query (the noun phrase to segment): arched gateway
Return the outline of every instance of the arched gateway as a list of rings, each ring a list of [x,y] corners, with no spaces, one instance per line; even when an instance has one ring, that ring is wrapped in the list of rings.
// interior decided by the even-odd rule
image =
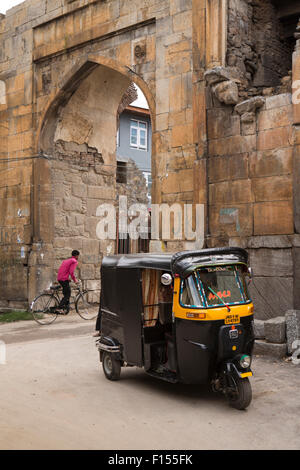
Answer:
[[[96,235],[97,207],[103,203],[114,203],[116,199],[116,138],[118,105],[132,81],[141,88],[149,104],[152,127],[152,203],[204,204],[205,208],[205,238],[207,246],[236,245],[248,248],[257,278],[253,295],[264,319],[282,313],[289,308],[300,308],[299,271],[300,247],[299,236],[299,141],[300,109],[298,89],[292,90],[292,84],[300,83],[299,25],[294,39],[300,9],[288,0],[283,8],[278,0],[233,0],[27,0],[0,17],[0,307],[17,308],[26,305],[33,296],[52,281],[59,261],[74,248],[83,252],[80,274],[93,289],[99,285],[99,269],[102,256],[115,250],[114,240],[99,240]],[[194,248],[193,242],[171,239],[152,241],[152,251]]]
[[[50,283],[62,260],[68,257],[73,248],[80,250],[80,276],[87,286],[95,291],[95,295],[99,298],[99,266],[103,255],[116,252],[116,240],[98,240],[96,229],[99,219],[96,209],[102,204],[116,205],[117,194],[116,181],[116,143],[118,107],[124,94],[132,82],[132,71],[114,60],[98,55],[90,55],[84,63],[73,66],[71,71],[63,79],[59,90],[53,99],[51,96],[40,119],[36,140],[37,154],[42,156],[34,162],[35,173],[37,180],[33,180],[33,239],[32,256],[43,254],[42,266],[36,263],[30,270],[31,277],[39,281],[40,287]],[[139,77],[134,77],[150,102],[150,113],[154,115],[154,100],[146,83]],[[36,281],[32,288],[37,289]]]
[[[17,193],[15,199],[10,199],[7,188],[4,196],[9,200],[11,211],[2,215],[3,236],[1,271],[1,298],[10,301],[26,302],[53,279],[59,260],[68,254],[71,246],[83,252],[81,271],[92,287],[97,285],[102,254],[114,251],[114,244],[109,241],[99,241],[96,237],[96,210],[99,203],[114,202],[116,197],[115,175],[116,171],[116,121],[117,109],[123,95],[131,82],[136,83],[146,96],[150,110],[152,126],[152,202],[194,202],[193,173],[205,131],[198,123],[202,121],[203,89],[198,79],[204,70],[200,60],[204,42],[200,34],[204,7],[202,1],[184,2],[146,0],[138,1],[71,0],[40,2],[38,8],[30,0],[13,10],[2,20],[17,36],[17,49],[6,50],[15,65],[14,80],[4,72],[1,76],[6,82],[8,97],[16,94],[14,103],[8,98],[6,106],[1,104],[2,116],[10,126],[12,117],[16,123],[14,135],[3,135],[7,151],[2,150],[2,156],[12,160],[1,169],[4,178],[13,178]],[[24,21],[20,19],[20,12],[25,13]]]

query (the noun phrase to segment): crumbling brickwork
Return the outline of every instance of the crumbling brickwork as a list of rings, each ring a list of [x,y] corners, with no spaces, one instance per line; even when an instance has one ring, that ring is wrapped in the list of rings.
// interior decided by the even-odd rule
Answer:
[[[132,82],[123,96],[118,108],[118,110],[117,112],[118,116],[124,111],[126,107],[130,105],[133,101],[135,101],[138,97],[137,89],[133,82]]]
[[[270,0],[229,0],[228,11],[228,33],[227,66],[235,68],[240,80],[239,86],[240,96],[244,98],[261,94],[264,89],[272,88],[276,93],[291,92],[291,79],[292,55],[295,45],[294,37],[286,34],[276,5]],[[291,20],[295,30],[297,22],[296,17]]]
[[[280,84],[280,79],[287,75],[291,69],[292,61],[291,59],[295,43],[290,41],[284,37],[283,25],[278,18],[278,13],[271,1],[263,0],[255,0],[253,3],[253,35],[255,38],[255,46],[258,58],[256,72],[254,76],[253,85],[259,87],[276,86]]]

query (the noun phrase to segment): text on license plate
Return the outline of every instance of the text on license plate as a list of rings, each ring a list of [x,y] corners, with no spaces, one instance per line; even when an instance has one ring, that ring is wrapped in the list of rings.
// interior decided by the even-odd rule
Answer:
[[[231,324],[240,323],[240,319],[239,315],[233,315],[235,314],[226,316],[225,320],[225,324]]]

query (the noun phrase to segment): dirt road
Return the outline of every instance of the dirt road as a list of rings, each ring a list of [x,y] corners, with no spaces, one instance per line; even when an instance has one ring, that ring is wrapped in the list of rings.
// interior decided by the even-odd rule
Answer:
[[[253,400],[247,411],[238,411],[230,408],[221,396],[213,394],[207,387],[172,385],[152,378],[136,367],[122,370],[121,381],[111,382],[105,379],[100,366],[94,339],[90,336],[94,325],[74,317],[60,320],[48,327],[40,327],[32,322],[0,326],[0,339],[6,343],[6,365],[0,365],[0,449],[208,449],[300,449],[300,367],[283,361],[276,361],[255,357],[253,365],[255,375],[252,380]]]

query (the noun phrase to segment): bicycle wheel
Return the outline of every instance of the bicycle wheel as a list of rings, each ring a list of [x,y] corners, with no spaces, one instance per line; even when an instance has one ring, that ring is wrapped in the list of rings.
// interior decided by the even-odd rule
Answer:
[[[89,299],[89,293],[88,291],[84,291],[79,294],[75,303],[76,312],[78,313],[80,317],[86,320],[90,320],[94,319],[98,315],[99,305],[99,304],[90,300]]]
[[[43,325],[51,324],[57,317],[56,309],[59,304],[57,299],[54,295],[45,293],[40,295],[35,298],[31,305],[31,312],[35,321],[40,324]]]

